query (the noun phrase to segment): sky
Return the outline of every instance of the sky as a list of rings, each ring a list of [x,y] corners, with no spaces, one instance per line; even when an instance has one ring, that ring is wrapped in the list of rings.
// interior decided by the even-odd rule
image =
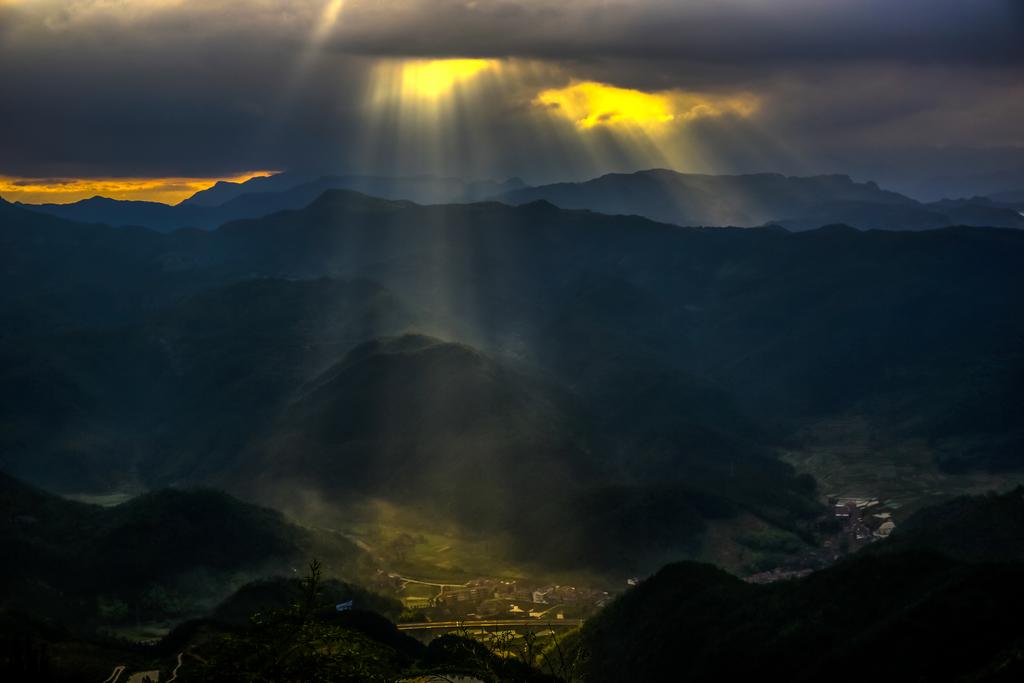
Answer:
[[[0,197],[30,201],[70,201],[92,194],[174,202],[217,180],[283,170],[403,176],[425,174],[501,180],[515,175],[531,183],[581,179],[611,172],[663,166],[686,172],[734,173],[772,171],[798,175],[843,172],[927,199],[1024,188],[1024,4],[1019,0],[187,0],[0,0]]]

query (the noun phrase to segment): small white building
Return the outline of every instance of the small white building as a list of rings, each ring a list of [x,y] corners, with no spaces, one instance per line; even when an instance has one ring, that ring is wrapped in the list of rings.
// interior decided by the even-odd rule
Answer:
[[[889,536],[895,528],[895,523],[890,520],[885,520],[873,534],[879,538],[885,538]]]

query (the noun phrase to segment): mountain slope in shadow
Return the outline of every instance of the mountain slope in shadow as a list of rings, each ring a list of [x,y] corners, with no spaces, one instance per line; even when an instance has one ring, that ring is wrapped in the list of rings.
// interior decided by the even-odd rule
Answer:
[[[276,511],[248,504],[223,493],[207,489],[154,491],[109,508],[56,497],[0,472],[0,530],[4,551],[0,568],[1,610],[23,610],[86,630],[102,620],[180,617],[217,601],[244,578],[290,572],[293,566],[301,566],[312,552],[331,553],[335,571],[355,572],[363,554],[355,545],[340,538],[331,538],[329,548],[307,531],[288,522]],[[115,606],[131,605],[138,613],[118,615],[112,611]]]

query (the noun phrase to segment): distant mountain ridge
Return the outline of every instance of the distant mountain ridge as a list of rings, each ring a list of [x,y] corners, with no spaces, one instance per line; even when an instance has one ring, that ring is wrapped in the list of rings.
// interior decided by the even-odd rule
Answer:
[[[75,221],[91,223],[103,223],[114,226],[137,226],[165,232],[181,228],[213,229],[229,221],[261,217],[278,211],[304,208],[327,190],[351,190],[387,199],[410,200],[425,204],[477,201],[485,197],[523,187],[522,181],[515,178],[500,183],[491,181],[468,182],[460,179],[430,177],[392,178],[372,176],[318,176],[290,173],[254,178],[241,183],[221,181],[174,206],[155,202],[115,200],[102,197],[95,197],[68,204],[17,204],[24,208]]]
[[[503,182],[487,181],[468,181],[458,178],[428,176],[396,177],[328,174],[309,174],[287,172],[270,176],[252,179],[242,183],[220,181],[210,188],[199,192],[182,202],[180,206],[218,206],[246,194],[280,192],[316,183],[324,189],[348,189],[388,199],[404,199],[421,203],[438,203],[476,201],[503,192],[509,192],[526,186],[520,178],[511,178]]]
[[[461,203],[492,199],[518,205],[543,199],[563,208],[590,210],[608,214],[640,215],[654,220],[684,226],[727,226],[752,227],[771,224],[799,231],[835,224],[846,224],[859,229],[922,230],[958,225],[1024,228],[1024,216],[1012,202],[980,197],[923,203],[879,187],[873,182],[859,183],[844,175],[796,177],[769,173],[738,175],[683,174],[661,168],[631,173],[610,174],[584,182],[527,187],[518,177],[500,183],[491,181],[471,182],[455,178],[316,175],[289,173],[254,178],[242,183],[222,181],[173,207],[155,202],[123,201],[95,197],[70,204],[21,205],[29,209],[80,222],[95,222],[118,226],[139,226],[161,231],[192,227],[209,230],[234,220],[257,218],[279,211],[301,209],[329,190],[349,190],[389,200],[407,200],[422,204]]]
[[[1024,209],[1024,189],[1017,189],[1019,190],[1001,192],[990,195],[987,198],[997,203],[1012,206],[1019,209]]]
[[[218,181],[211,187],[197,192],[179,203],[179,207],[216,207],[246,194],[282,192],[306,183],[313,182],[318,179],[319,175],[290,172],[283,172],[270,175],[256,177],[242,182],[226,181]]]
[[[520,189],[497,197],[514,205],[543,199],[566,209],[586,209],[608,214],[640,215],[654,220],[685,226],[726,226],[749,227],[773,224],[793,230],[804,230],[842,223],[861,229],[917,230],[959,225],[1024,228],[1024,217],[1007,208],[978,205],[947,207],[940,203],[925,205],[901,194],[881,189],[874,182],[859,183],[844,175],[797,177],[770,173],[739,175],[714,175],[686,174],[664,169],[653,169],[634,173],[610,174],[580,183],[560,183]]]

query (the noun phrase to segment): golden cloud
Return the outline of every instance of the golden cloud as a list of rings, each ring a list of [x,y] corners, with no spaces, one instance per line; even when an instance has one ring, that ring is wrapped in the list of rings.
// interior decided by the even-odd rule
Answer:
[[[646,129],[653,129],[705,117],[713,117],[729,114],[748,117],[758,109],[758,99],[747,93],[727,96],[711,95],[672,90],[649,92],[618,87],[594,81],[573,81],[567,87],[547,89],[539,93],[534,100],[535,105],[548,109],[570,120],[580,129],[590,129],[602,126],[636,126]]]

